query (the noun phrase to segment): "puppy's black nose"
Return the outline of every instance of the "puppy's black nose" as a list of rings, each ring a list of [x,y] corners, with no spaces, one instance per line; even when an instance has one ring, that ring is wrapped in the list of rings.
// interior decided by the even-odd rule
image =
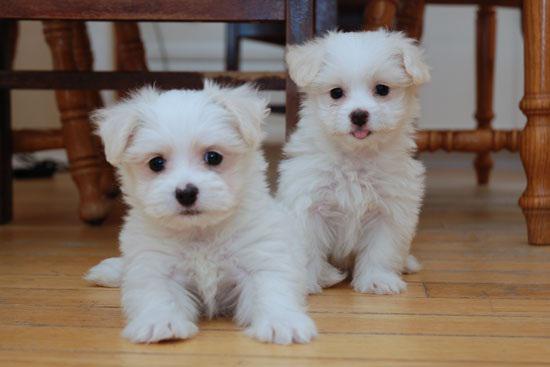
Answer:
[[[176,189],[175,196],[178,202],[182,205],[186,207],[190,207],[191,206],[196,202],[199,191],[199,190],[195,185],[191,184],[187,184],[185,188],[186,189],[180,190],[182,189]]]
[[[362,126],[366,124],[368,120],[369,114],[367,111],[361,110],[354,110],[350,115],[350,119],[353,124],[361,127]]]

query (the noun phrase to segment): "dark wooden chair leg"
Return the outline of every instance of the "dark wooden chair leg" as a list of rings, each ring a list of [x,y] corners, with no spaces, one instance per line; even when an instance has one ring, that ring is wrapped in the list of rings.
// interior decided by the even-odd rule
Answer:
[[[120,71],[147,71],[148,69],[146,58],[145,51],[141,37],[139,27],[137,22],[114,22],[115,46],[116,69]],[[119,97],[122,97],[129,91],[123,90],[118,92]]]
[[[83,71],[93,71],[93,55],[85,22],[73,22],[73,54],[78,70]],[[103,193],[112,198],[117,196],[119,192],[114,173],[113,167],[106,162],[104,151],[100,138],[95,133],[92,137],[95,142],[97,151],[100,157],[102,169],[101,170],[100,187]],[[94,110],[103,106],[103,102],[99,91],[86,91],[88,95],[89,112]]]
[[[240,25],[235,23],[230,23],[226,25],[225,63],[227,64],[225,66],[227,71],[239,71],[240,55],[240,37],[239,33]]]
[[[286,45],[299,44],[304,42],[313,37],[315,33],[314,8],[314,0],[286,0]],[[288,138],[295,128],[298,121],[299,109],[300,102],[299,100],[298,89],[287,73],[286,80],[286,136]]]
[[[148,70],[146,59],[145,51],[141,37],[138,23],[134,22],[115,22],[114,27],[116,44],[116,64],[117,70],[130,71],[144,71]]]
[[[397,10],[396,19],[396,29],[405,32],[410,37],[419,40],[422,38],[423,28],[423,20],[425,8],[425,0],[409,0],[407,1],[401,1]]]
[[[364,30],[375,30],[381,28],[393,29],[397,8],[398,5],[397,0],[369,0],[366,5],[363,20],[363,26]]]
[[[527,186],[519,201],[527,222],[529,244],[535,245],[550,244],[550,28],[547,23],[550,18],[550,0],[528,0],[523,2],[524,51],[525,79],[525,94],[520,104],[520,108],[527,117],[527,124],[521,135],[520,146],[520,152],[527,179]]]
[[[12,176],[12,143],[11,120],[11,107],[10,90],[6,89],[0,89],[0,190],[0,224],[8,223],[12,220],[13,214],[13,199]],[[12,68],[13,60],[15,53],[15,44],[17,37],[17,25],[15,21],[10,21],[2,20],[0,23],[0,70],[8,70]]]
[[[478,9],[477,15],[476,30],[477,35],[476,40],[476,111],[475,115],[478,129],[491,129],[491,122],[494,118],[493,105],[494,71],[496,40],[496,16],[494,7],[485,5],[481,5]],[[490,175],[493,165],[493,161],[489,151],[478,153],[474,161],[478,185],[484,185],[488,184]]]
[[[100,183],[102,168],[101,157],[97,149],[97,143],[92,136],[92,128],[89,122],[89,93],[81,90],[56,90],[56,98],[61,118],[64,141],[68,156],[71,173],[80,193],[80,205],[79,212],[82,219],[88,223],[95,224],[101,223],[106,217],[110,209],[111,204],[101,190]],[[77,65],[73,53],[73,22],[65,21],[44,21],[44,34],[51,51],[55,70],[77,70]]]

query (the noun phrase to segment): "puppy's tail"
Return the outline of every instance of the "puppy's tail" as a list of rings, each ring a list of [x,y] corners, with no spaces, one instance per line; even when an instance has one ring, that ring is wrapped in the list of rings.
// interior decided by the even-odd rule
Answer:
[[[90,269],[84,277],[85,280],[93,284],[104,287],[109,287],[113,288],[120,287],[122,281],[123,265],[123,261],[122,257],[112,257],[104,260]]]
[[[422,269],[422,265],[420,263],[413,255],[409,254],[407,258],[403,273],[408,274],[416,273]]]

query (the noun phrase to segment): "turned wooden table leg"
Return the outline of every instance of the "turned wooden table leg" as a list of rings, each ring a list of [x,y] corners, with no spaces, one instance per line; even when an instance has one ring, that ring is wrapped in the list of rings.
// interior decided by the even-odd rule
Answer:
[[[493,105],[494,69],[496,41],[496,18],[494,6],[481,5],[478,10],[476,28],[477,35],[476,42],[476,111],[475,115],[478,129],[491,129],[491,122],[494,118]],[[486,185],[489,181],[490,172],[493,166],[493,161],[488,151],[477,154],[474,162],[474,166],[476,170],[478,185]]]
[[[83,71],[93,71],[93,55],[85,22],[78,21],[73,23],[73,54],[78,70]],[[101,140],[95,133],[92,137],[96,145],[96,149],[100,157],[101,163],[101,169],[100,188],[107,196],[112,198],[117,196],[119,192],[114,173],[113,167],[106,161],[103,147]],[[103,107],[103,102],[99,91],[94,90],[86,91],[88,95],[88,111],[91,112],[96,109]]]
[[[100,189],[101,167],[101,158],[97,150],[96,142],[92,136],[92,128],[88,118],[89,110],[89,93],[79,90],[56,90],[56,98],[61,117],[63,136],[69,160],[71,174],[80,192],[80,216],[84,221],[94,224],[101,223],[106,217],[110,208],[110,203]],[[55,70],[78,70],[73,53],[73,23],[66,21],[44,21],[44,34],[51,51]]]
[[[425,8],[425,0],[407,0],[405,1],[401,1],[397,10],[396,19],[396,29],[405,32],[407,36],[418,40],[422,39],[423,27],[423,20]]]
[[[6,89],[0,89],[0,224],[7,223],[12,220],[13,212],[12,166],[12,143],[11,120],[11,107],[10,90]],[[4,20],[0,22],[0,70],[8,70],[12,68],[13,59],[15,50],[15,43],[17,36],[17,25],[15,21],[6,21]]]
[[[132,71],[144,71],[148,70],[146,59],[145,52],[141,38],[138,24],[135,22],[115,22],[114,25],[115,34],[116,60],[116,64],[117,70]]]
[[[148,70],[145,51],[141,37],[138,23],[134,22],[114,22],[115,40],[116,69],[120,71],[144,71]],[[127,91],[119,91],[119,97],[123,97]]]
[[[527,117],[527,123],[520,140],[520,152],[527,179],[527,186],[519,201],[527,222],[529,244],[535,245],[550,244],[550,24],[550,0],[523,0],[523,11],[525,70],[525,94],[520,104],[521,109]]]
[[[375,30],[379,28],[383,28],[392,29],[394,25],[395,17],[397,9],[397,0],[369,0],[366,5],[363,18],[363,30]]]

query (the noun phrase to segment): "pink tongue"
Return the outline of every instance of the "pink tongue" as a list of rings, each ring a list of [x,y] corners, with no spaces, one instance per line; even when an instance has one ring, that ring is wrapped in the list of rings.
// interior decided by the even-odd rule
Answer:
[[[364,130],[357,130],[352,132],[352,135],[358,139],[363,139],[367,137],[369,132]]]

